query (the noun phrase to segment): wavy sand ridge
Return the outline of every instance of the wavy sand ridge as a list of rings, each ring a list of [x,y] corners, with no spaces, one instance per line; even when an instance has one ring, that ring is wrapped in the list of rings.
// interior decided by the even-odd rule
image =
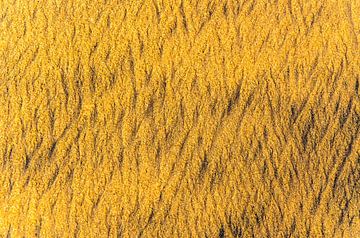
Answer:
[[[360,236],[360,86],[360,0],[218,0],[154,0],[114,1],[46,0],[40,1],[0,0],[0,237],[355,237]]]

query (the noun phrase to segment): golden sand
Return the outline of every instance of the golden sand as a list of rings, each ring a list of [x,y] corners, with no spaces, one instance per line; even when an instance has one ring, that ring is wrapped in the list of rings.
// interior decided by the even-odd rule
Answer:
[[[360,50],[360,0],[102,0],[0,0],[0,237],[353,237],[360,237]]]

